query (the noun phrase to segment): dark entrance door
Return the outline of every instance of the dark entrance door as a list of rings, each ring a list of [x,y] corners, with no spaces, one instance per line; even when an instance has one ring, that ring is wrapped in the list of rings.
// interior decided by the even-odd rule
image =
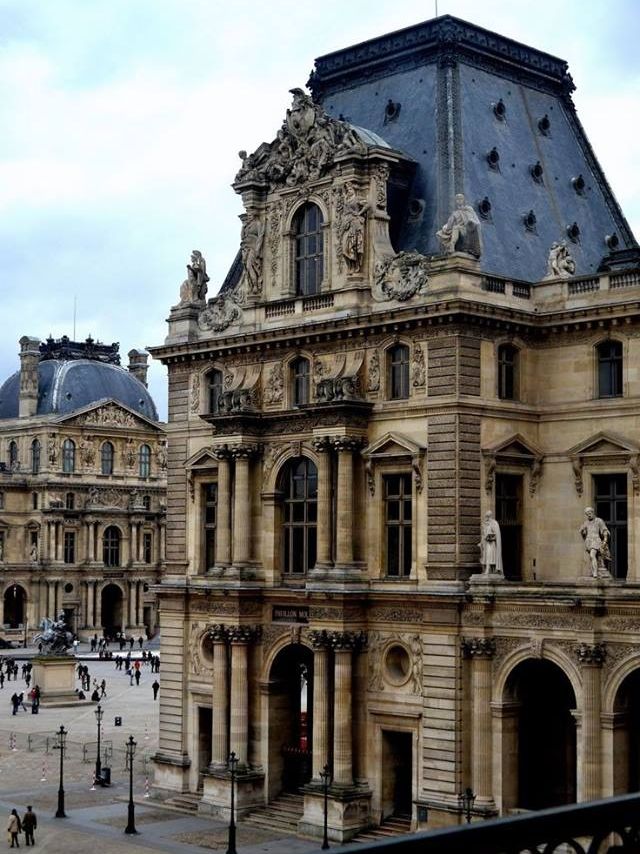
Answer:
[[[212,709],[205,707],[198,707],[198,766],[199,770],[198,783],[198,787],[201,788],[203,783],[202,776],[211,763],[212,757]]]
[[[522,523],[522,476],[518,475],[497,473],[496,478],[496,508],[495,517],[501,528],[503,566],[505,577],[511,579],[521,579]]]
[[[627,474],[594,475],[595,509],[596,515],[604,521],[611,534],[610,549],[611,557],[610,571],[615,578],[626,578],[627,570],[627,545],[628,541],[627,530]]]
[[[25,593],[23,588],[14,584],[5,591],[4,598],[4,618],[3,622],[11,628],[17,628],[24,623],[25,605]]]
[[[382,810],[383,818],[387,818],[392,815],[400,817],[411,817],[412,809],[412,782],[413,776],[412,753],[412,736],[411,732],[383,731],[382,799]]]

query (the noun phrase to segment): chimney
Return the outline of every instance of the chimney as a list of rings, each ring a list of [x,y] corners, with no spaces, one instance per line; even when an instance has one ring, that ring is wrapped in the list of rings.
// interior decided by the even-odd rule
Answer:
[[[128,371],[147,387],[148,355],[146,351],[138,349],[131,349],[128,354],[129,360]]]
[[[24,336],[19,340],[20,348],[20,363],[19,418],[35,416],[37,412],[38,396],[38,366],[40,358],[39,346],[41,341],[37,338]]]

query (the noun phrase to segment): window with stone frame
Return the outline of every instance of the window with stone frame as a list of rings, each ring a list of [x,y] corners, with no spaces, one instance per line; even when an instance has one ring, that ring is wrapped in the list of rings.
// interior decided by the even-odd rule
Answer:
[[[40,469],[41,457],[41,444],[38,439],[34,439],[31,445],[31,473],[35,475],[39,474]]]
[[[38,493],[33,491],[32,496],[32,507],[34,510],[38,508]]]
[[[409,374],[410,358],[409,347],[403,344],[397,344],[387,350],[387,371],[388,397],[393,400],[409,398]]]
[[[0,528],[0,562],[5,562],[5,531]]]
[[[70,439],[65,439],[62,446],[62,472],[69,474],[75,472],[75,455],[76,449],[75,442]]]
[[[318,475],[316,466],[309,458],[299,457],[287,462],[280,476],[279,482],[283,497],[283,572],[286,577],[302,577],[315,566],[317,550],[317,487]]]
[[[75,531],[66,530],[64,531],[63,552],[63,559],[65,564],[75,564],[76,539],[76,535]]]
[[[144,563],[148,564],[152,563],[153,551],[153,536],[151,532],[145,531],[143,533],[142,547],[143,559]]]
[[[503,344],[498,347],[498,398],[504,400],[517,400],[519,396],[518,382],[519,380],[518,371],[519,353],[518,348],[510,344]]]
[[[412,478],[410,473],[400,473],[382,475],[385,529],[385,569],[387,577],[410,577],[413,556],[412,551]]]
[[[142,499],[142,504],[145,511],[146,512],[150,512],[151,508],[151,497],[148,495],[144,495]]]
[[[114,462],[114,447],[112,443],[107,441],[102,444],[101,449],[101,474],[107,476],[113,474]]]
[[[0,509],[4,509],[5,503],[5,501],[4,492],[0,491]]]
[[[220,413],[220,400],[223,390],[223,374],[221,370],[213,369],[207,375],[207,391],[208,395],[207,408],[208,413],[216,415]]]
[[[609,530],[610,535],[609,550],[611,559],[607,566],[614,578],[625,579],[628,571],[628,510],[627,473],[617,473],[615,474],[593,474],[594,507],[596,516],[602,519]]]
[[[204,562],[205,570],[210,570],[215,566],[216,558],[216,541],[218,489],[218,485],[215,483],[208,483],[203,486],[204,526],[203,534],[204,552]]]
[[[65,509],[71,511],[75,510],[75,496],[73,492],[68,492],[65,496]]]
[[[305,296],[319,293],[323,276],[323,255],[324,249],[323,222],[322,213],[316,204],[306,203],[297,211],[293,221],[294,249],[295,291],[296,296]]]
[[[151,449],[147,444],[143,444],[140,448],[139,453],[139,476],[142,478],[146,478],[150,477],[151,471]]]
[[[291,364],[291,400],[293,406],[298,406],[310,403],[310,363],[308,359],[301,357],[294,360]]]
[[[18,446],[16,440],[11,440],[8,447],[8,460],[9,468],[13,470],[16,466],[18,462]]]
[[[108,526],[105,530],[103,536],[103,562],[106,567],[115,567],[120,566],[121,558],[121,535],[119,529],[114,526]]]
[[[621,341],[608,340],[601,343],[596,347],[597,359],[597,379],[598,387],[597,394],[598,398],[620,397],[623,393],[623,351]]]

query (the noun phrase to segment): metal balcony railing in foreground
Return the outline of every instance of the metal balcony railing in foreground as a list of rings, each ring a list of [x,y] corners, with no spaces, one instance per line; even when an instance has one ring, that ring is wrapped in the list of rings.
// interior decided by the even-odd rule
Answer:
[[[460,827],[440,829],[367,844],[356,843],[341,847],[332,845],[343,854],[430,854],[574,854],[640,854],[640,795],[636,793],[603,800],[560,807],[504,818],[476,822]]]

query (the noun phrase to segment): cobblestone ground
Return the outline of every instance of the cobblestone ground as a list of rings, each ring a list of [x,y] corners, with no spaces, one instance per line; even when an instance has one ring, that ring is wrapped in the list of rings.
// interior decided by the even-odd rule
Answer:
[[[97,728],[94,703],[73,708],[48,709],[42,705],[38,716],[21,710],[12,716],[10,698],[14,691],[28,693],[23,680],[5,682],[0,692],[0,808],[7,818],[13,806],[22,814],[30,803],[37,815],[36,848],[51,854],[87,854],[99,847],[100,854],[120,854],[151,851],[184,852],[227,851],[227,828],[219,822],[163,809],[151,798],[145,797],[152,778],[150,758],[157,748],[158,703],[153,701],[151,684],[155,678],[144,665],[140,686],[131,685],[126,673],[115,671],[115,664],[89,657],[88,647],[80,646],[79,655],[89,668],[92,681],[107,679],[107,696],[100,701],[104,710],[101,765],[111,767],[112,787],[93,787],[97,747]],[[236,847],[240,854],[317,851],[318,843],[276,835],[239,824]],[[137,743],[133,780],[137,836],[125,835],[129,782],[124,744],[131,734]],[[68,732],[64,763],[65,819],[54,818],[58,803],[60,757],[55,734],[62,723]],[[32,655],[33,649],[11,651],[4,656],[23,659]],[[115,727],[115,716],[122,717],[122,727]]]

